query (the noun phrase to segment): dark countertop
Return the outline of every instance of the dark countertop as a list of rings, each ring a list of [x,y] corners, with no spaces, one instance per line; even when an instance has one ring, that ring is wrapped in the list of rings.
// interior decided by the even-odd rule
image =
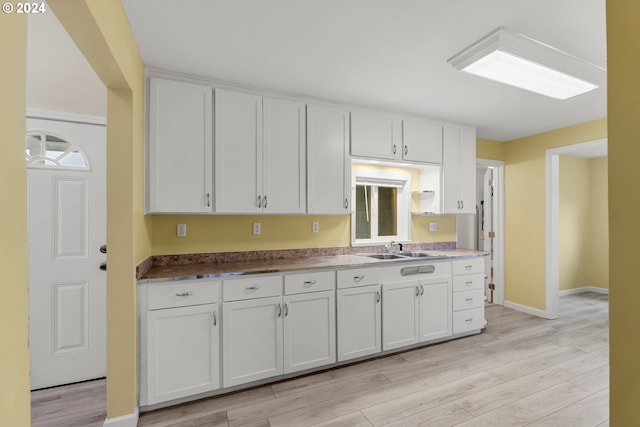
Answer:
[[[151,283],[163,281],[199,279],[204,278],[224,278],[251,274],[270,273],[283,273],[317,269],[334,269],[376,266],[386,266],[397,263],[427,262],[436,260],[466,258],[482,256],[488,256],[487,252],[463,249],[453,249],[451,250],[433,250],[423,251],[435,256],[424,258],[402,258],[387,260],[382,260],[354,254],[277,259],[243,261],[220,263],[185,264],[163,265],[154,265],[138,280],[139,284]]]

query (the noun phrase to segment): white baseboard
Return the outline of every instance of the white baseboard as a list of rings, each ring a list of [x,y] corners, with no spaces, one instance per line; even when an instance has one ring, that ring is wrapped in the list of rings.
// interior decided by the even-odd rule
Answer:
[[[139,416],[139,411],[137,406],[133,413],[118,417],[112,418],[107,418],[102,426],[106,427],[136,427],[138,422]]]
[[[505,300],[504,303],[504,307],[509,308],[529,314],[547,319],[548,317],[546,312],[542,310],[537,309],[527,306],[512,302]]]
[[[603,294],[609,294],[609,289],[605,288],[590,286],[586,286],[578,288],[563,290],[559,290],[559,296],[563,296],[581,293],[588,292],[593,292]]]

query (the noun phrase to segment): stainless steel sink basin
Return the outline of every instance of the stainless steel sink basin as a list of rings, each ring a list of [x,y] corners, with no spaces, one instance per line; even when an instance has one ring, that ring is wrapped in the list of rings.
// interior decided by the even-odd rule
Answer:
[[[440,255],[433,254],[426,252],[421,252],[401,251],[403,252],[398,252],[397,254],[403,257],[422,258],[429,258],[440,257]]]
[[[407,257],[399,254],[391,253],[383,253],[381,254],[362,254],[365,256],[377,259],[385,260],[406,258]]]

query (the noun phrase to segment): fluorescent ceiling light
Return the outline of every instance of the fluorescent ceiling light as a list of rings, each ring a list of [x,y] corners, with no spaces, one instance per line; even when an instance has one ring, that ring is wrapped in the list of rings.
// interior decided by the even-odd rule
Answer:
[[[519,34],[509,33],[501,27],[491,33],[447,61],[455,67],[466,72],[553,98],[564,100],[593,90],[600,87],[595,83],[601,80],[605,70],[537,41]]]

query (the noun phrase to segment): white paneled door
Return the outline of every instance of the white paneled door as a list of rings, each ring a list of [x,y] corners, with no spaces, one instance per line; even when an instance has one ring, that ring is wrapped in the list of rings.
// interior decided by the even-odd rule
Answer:
[[[105,126],[38,119],[27,119],[29,263],[30,327],[29,340],[31,359],[31,389],[35,389],[95,378],[104,377],[106,372],[106,271],[101,269],[101,263],[106,270],[106,254],[100,251],[100,246],[106,244],[106,141]]]

